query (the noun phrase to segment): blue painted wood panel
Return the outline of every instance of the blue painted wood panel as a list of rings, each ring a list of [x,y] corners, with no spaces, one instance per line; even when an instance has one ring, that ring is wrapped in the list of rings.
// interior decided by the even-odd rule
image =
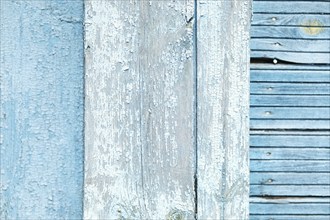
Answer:
[[[1,128],[1,202],[0,215],[1,219],[82,219],[83,180],[83,16],[83,0],[6,1],[1,1]]]

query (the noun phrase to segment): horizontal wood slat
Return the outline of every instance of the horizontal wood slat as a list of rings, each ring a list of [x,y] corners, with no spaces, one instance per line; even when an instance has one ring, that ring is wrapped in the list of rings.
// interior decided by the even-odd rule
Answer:
[[[287,13],[291,14],[293,13],[324,14],[330,14],[329,10],[330,4],[329,2],[324,2],[296,1],[280,1],[282,2],[274,1],[253,1],[253,12],[256,13]]]
[[[318,52],[329,53],[330,49],[330,45],[329,40],[318,40],[296,39],[285,39],[259,38],[255,38],[250,40],[250,47],[252,51],[261,51],[265,50],[270,51],[281,51],[286,52],[284,51],[295,52]],[[266,28],[268,27],[263,27]]]
[[[310,95],[329,95],[330,93],[330,84],[328,83],[320,83],[316,84],[310,83],[266,83],[257,82],[259,83],[251,83],[250,86],[250,93],[253,94],[289,94]]]
[[[325,161],[307,160],[251,160],[250,163],[250,170],[253,172],[259,171],[268,172],[321,172],[330,172],[330,162],[329,160]]]
[[[330,147],[330,137],[328,136],[320,136],[288,135],[251,135],[250,138],[250,146],[259,147]]]
[[[328,185],[251,185],[250,188],[250,196],[262,196],[260,195],[267,196],[330,196],[330,186]],[[284,214],[286,213],[281,213]]]
[[[271,214],[267,215],[261,214],[263,215],[256,215],[252,214],[249,216],[250,220],[328,220],[330,219],[330,215],[312,215],[308,214],[294,215],[277,215]],[[270,213],[271,213],[271,211],[267,212]]]
[[[329,107],[330,105],[330,96],[324,96],[296,95],[251,95],[250,99],[250,103],[252,107],[255,106],[290,106],[294,107],[297,106],[304,106],[317,107],[315,106],[324,107]]]
[[[282,63],[274,64],[273,62],[269,63],[253,63],[253,61],[250,65],[250,69],[251,71],[256,70],[275,71],[300,71],[311,71],[309,70],[318,71],[327,71],[329,74],[330,69],[330,65],[322,65],[316,64],[312,65],[296,64],[292,64]]]
[[[329,130],[330,128],[330,120],[250,120],[250,128],[253,129],[310,129],[318,130],[317,129]]]
[[[300,27],[278,26],[266,26],[268,27],[260,26],[252,26],[251,29],[251,38],[279,38],[300,39],[329,39],[330,37],[330,28],[328,27]]]
[[[320,53],[312,52],[314,53],[306,52],[293,52],[273,51],[251,51],[251,57],[254,58],[262,58],[277,59],[282,60],[288,62],[300,63],[311,64],[326,64],[330,63],[330,54],[328,53]]]
[[[274,26],[306,26],[310,25],[328,27],[330,26],[330,20],[328,16],[329,15],[321,14],[259,14],[255,13],[253,16],[252,25]]]
[[[268,185],[330,185],[330,173],[297,173],[283,172],[279,173],[273,172],[251,172],[250,177],[250,184],[253,185],[265,184]]]
[[[309,214],[307,215],[318,214],[329,215],[330,213],[329,204],[324,204],[326,203],[320,204],[265,204],[253,203],[251,204],[250,205],[250,213],[253,214],[264,214],[268,213],[277,214]]]
[[[249,200],[250,202],[255,203],[264,203],[281,204],[300,203],[329,203],[330,201],[330,197],[293,197],[289,196],[291,197],[250,197]]]
[[[307,119],[330,119],[330,108],[326,107],[320,107],[316,108],[312,107],[305,107],[307,108],[301,107],[252,107],[250,110],[250,118],[253,119]]]
[[[330,81],[330,71],[322,70],[318,70],[314,71],[310,70],[305,71],[303,70],[251,70],[251,82],[300,82],[298,83],[307,82],[312,82],[329,83]],[[275,65],[270,65],[273,66],[277,66]]]
[[[308,149],[286,148],[251,148],[250,151],[250,159],[271,160],[277,159],[284,160],[293,160],[291,159],[298,160],[330,160],[330,148],[326,149],[322,149],[312,148]]]

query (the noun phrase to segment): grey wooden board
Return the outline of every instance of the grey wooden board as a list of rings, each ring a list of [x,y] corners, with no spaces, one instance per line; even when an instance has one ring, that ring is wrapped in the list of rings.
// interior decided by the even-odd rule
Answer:
[[[317,26],[330,27],[330,22],[329,15],[321,14],[260,14],[254,13],[253,16],[252,21],[252,25],[274,26],[304,26],[312,24]]]
[[[314,53],[306,52],[293,52],[287,51],[289,52],[277,51],[251,51],[251,58],[263,58],[278,59],[283,61],[296,63],[313,64],[329,64],[330,62],[330,53],[324,53],[312,52]],[[330,44],[330,39],[329,42]]]
[[[251,34],[252,38],[279,38],[300,39],[325,39],[329,40],[330,38],[330,28],[328,27],[300,27],[280,26],[252,26],[251,29]]]
[[[198,184],[197,219],[248,219],[248,191],[249,177],[248,140],[249,122],[248,118],[249,88],[249,33],[251,13],[251,0],[221,1],[209,1],[197,0],[197,90],[197,146],[198,150],[197,154],[198,162],[197,170]]]
[[[251,135],[250,138],[250,146],[259,147],[305,147],[303,148],[310,147],[330,147],[330,136],[323,136],[291,135]]]
[[[309,149],[289,148],[251,148],[250,151],[250,159],[254,159],[271,160],[275,159],[286,160],[293,160],[291,159],[300,160],[330,160],[330,148],[326,149],[309,148]]]
[[[266,215],[258,215],[250,214],[249,219],[252,220],[328,220],[330,219],[330,215],[316,215],[318,214],[310,215],[308,212],[307,214],[297,215],[274,215],[270,214]],[[271,211],[268,212],[271,213]]]
[[[299,203],[329,203],[330,201],[330,197],[317,197],[313,196],[309,197],[294,197],[290,196],[286,197],[272,197],[267,196],[263,197],[250,197],[249,201],[251,202],[249,203],[265,203],[280,204]]]
[[[293,135],[304,136],[310,135],[308,136],[330,136],[330,131],[324,130],[296,130],[298,131],[294,130],[250,130],[250,135],[267,135],[271,136],[276,135],[285,135],[289,136]]]
[[[312,82],[329,83],[330,81],[330,71],[318,70],[313,70],[315,71],[309,70],[251,70],[251,77],[250,79],[252,83],[255,82],[295,82],[299,83],[308,82]]]
[[[295,52],[312,52],[310,56],[311,58],[313,54],[314,56],[314,52],[318,52],[329,53],[330,49],[330,41],[328,40],[321,40],[299,39],[284,39],[278,38],[280,39],[272,38],[252,38],[250,42],[250,47],[252,51],[252,52],[257,51],[272,51]],[[322,53],[318,53],[316,54],[320,54]],[[263,27],[266,28],[268,27]]]
[[[193,85],[194,81],[193,60],[193,19],[189,24],[185,21],[193,17],[194,1],[178,1],[174,3],[165,1],[119,1],[87,1],[85,5],[86,41],[86,85],[85,166],[85,182],[84,219],[154,219],[193,218],[195,209],[194,178],[195,164],[194,129],[194,108]]]
[[[250,196],[257,196],[261,195],[266,196],[330,196],[330,186],[328,185],[250,185]],[[284,214],[286,213],[281,213]]]
[[[256,83],[251,83],[250,86],[250,94],[289,94],[310,95],[329,95],[330,93],[330,83],[267,83],[260,82]]]
[[[330,161],[328,160],[319,160],[321,161],[313,160],[251,160],[250,163],[250,170],[253,172],[259,171],[266,172],[330,172]]]
[[[311,3],[310,1],[279,1],[281,2],[275,1],[253,1],[253,12],[256,13],[279,13],[283,14],[286,13],[290,14],[294,13],[323,14],[329,14],[330,4],[330,2],[315,2]]]
[[[250,206],[250,213],[253,214],[284,214],[310,214],[308,215],[316,214],[329,215],[330,211],[329,204],[321,203],[323,204],[315,204],[311,203],[303,204],[266,204],[252,203]]]
[[[256,106],[283,106],[283,107],[287,106],[298,107],[298,106],[313,107],[319,106],[320,107],[329,107],[330,105],[330,96],[328,95],[321,96],[303,95],[251,95],[250,100],[251,107]]]
[[[254,107],[250,109],[250,119],[319,119],[317,120],[324,119],[330,119],[330,108],[326,107],[306,107],[308,108],[300,107]]]
[[[274,64],[273,62],[271,63],[253,63],[253,61],[250,65],[251,72],[253,70],[268,70],[268,71],[272,70],[281,71],[285,70],[294,71],[298,71],[296,70],[303,71],[309,70],[318,71],[325,71],[329,72],[330,70],[330,65],[323,65],[315,64],[311,65],[301,64],[286,64],[282,63]]]
[[[317,172],[309,173],[300,173],[280,172],[282,173],[274,172],[251,172],[250,177],[250,184],[253,185],[265,184],[268,185],[329,185],[330,183],[330,173],[315,173]],[[304,151],[305,149],[301,150]]]
[[[254,120],[250,120],[250,129],[325,129],[329,130],[330,128],[330,120],[279,120],[260,120],[256,119]]]

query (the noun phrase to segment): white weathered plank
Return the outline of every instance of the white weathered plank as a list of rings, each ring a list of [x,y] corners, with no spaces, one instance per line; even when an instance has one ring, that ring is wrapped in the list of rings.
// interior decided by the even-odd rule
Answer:
[[[251,185],[250,188],[250,195],[253,196],[325,196],[329,197],[330,195],[330,186],[328,185]]]
[[[319,119],[317,120],[326,119],[330,119],[330,108],[326,107],[305,107],[307,108],[301,107],[252,107],[250,110],[250,118],[253,119],[303,119],[301,120],[308,119]]]
[[[255,171],[266,172],[330,172],[330,161],[328,160],[251,160],[250,163],[250,169],[253,173]]]
[[[324,136],[302,135],[268,135],[264,134],[266,135],[251,135],[250,138],[250,145],[256,147],[330,147],[330,136]]]
[[[251,202],[249,203],[264,203],[281,204],[300,203],[329,203],[330,201],[330,197],[287,197],[272,197],[266,196],[264,197],[250,197],[249,201]]]
[[[330,148],[325,149],[323,148],[316,148],[302,149],[304,150],[297,148],[251,148],[250,151],[250,159],[270,160],[274,159],[289,160],[295,159],[296,160],[304,160],[302,159],[311,160],[323,160],[330,159]]]
[[[248,120],[249,70],[249,27],[251,2],[247,0],[219,1],[205,1],[197,0],[197,68],[198,74],[197,101],[198,105],[197,128],[197,148],[198,166],[197,170],[198,180],[198,202],[197,215],[198,219],[248,219],[248,184],[249,180],[248,169],[248,130],[249,124]]]
[[[250,65],[250,69],[253,70],[262,70],[275,71],[273,70],[280,71],[286,70],[291,71],[303,71],[307,70],[320,71],[327,71],[329,74],[330,72],[330,66],[328,65],[320,65],[316,64],[314,65],[294,64],[285,64],[281,63],[275,64],[273,62],[271,63],[253,63],[253,61]]]
[[[330,26],[330,22],[329,15],[325,14],[260,14],[255,13],[253,16],[252,21],[252,25],[275,26],[307,26],[312,24],[315,26],[321,26],[328,27]]]
[[[86,120],[85,131],[86,135],[85,188],[84,215],[86,219],[155,219],[194,218],[194,175],[195,157],[193,132],[194,110],[193,83],[194,83],[192,34],[193,22],[193,1],[168,2],[164,1],[86,1]]]
[[[309,173],[303,173],[281,172],[251,172],[250,177],[250,184],[253,185],[261,184],[274,185],[329,185],[330,183],[330,173],[315,173],[317,172]]]
[[[267,66],[268,70],[251,70],[251,82],[294,82],[298,83],[307,82],[312,82],[317,83],[315,82],[324,83],[329,83],[330,81],[330,71],[322,70],[314,69],[316,70],[281,70],[280,68],[284,68],[283,65],[279,65],[279,68],[280,69],[271,70],[275,68],[276,68],[277,65],[272,64]],[[307,66],[314,66],[312,65],[304,65]]]

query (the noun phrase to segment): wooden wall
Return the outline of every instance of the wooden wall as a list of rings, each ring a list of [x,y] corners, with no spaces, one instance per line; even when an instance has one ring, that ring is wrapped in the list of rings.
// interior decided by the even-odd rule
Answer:
[[[1,144],[0,218],[5,220],[10,219],[82,219],[83,179],[83,80],[84,76],[83,65],[83,1],[64,0],[60,1],[1,1],[0,9],[1,15],[1,59],[0,63],[1,83],[0,146]]]
[[[250,118],[250,168],[251,172],[250,189],[250,218],[256,220],[274,219],[278,220],[301,219],[329,219],[330,215],[330,101],[330,13],[330,1],[254,1],[253,6],[254,15],[253,16],[251,36],[251,58],[252,56],[250,87],[251,101]]]

